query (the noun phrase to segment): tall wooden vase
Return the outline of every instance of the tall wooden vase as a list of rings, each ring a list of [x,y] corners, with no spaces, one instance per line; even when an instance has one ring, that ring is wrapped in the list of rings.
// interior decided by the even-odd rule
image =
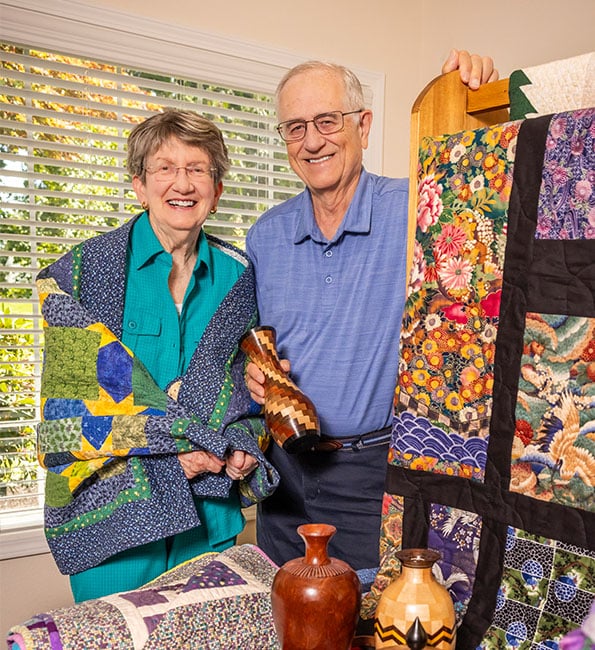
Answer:
[[[306,524],[298,527],[297,531],[305,543],[305,557],[289,560],[278,571],[273,581],[271,598],[274,625],[283,650],[349,650],[354,637],[361,601],[361,587],[357,574],[346,562],[328,556],[327,547],[329,541],[336,531],[336,527],[326,524]]]
[[[440,650],[455,649],[456,634],[455,617],[452,599],[446,588],[437,582],[432,573],[432,565],[441,557],[437,551],[426,549],[404,549],[395,554],[401,562],[402,568],[401,574],[383,591],[375,615],[375,650],[390,649],[398,647],[419,650],[423,648],[436,648]]]
[[[264,414],[267,427],[276,443],[289,453],[295,453],[311,449],[320,440],[320,430],[318,416],[313,403],[294,383],[280,365],[276,347],[276,330],[268,326],[258,326],[246,333],[240,341],[240,347],[252,362],[256,364],[265,376],[264,388],[265,392]]]

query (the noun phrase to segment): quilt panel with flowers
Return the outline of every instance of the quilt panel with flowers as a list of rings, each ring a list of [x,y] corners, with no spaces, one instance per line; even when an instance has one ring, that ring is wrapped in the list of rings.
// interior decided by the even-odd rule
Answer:
[[[413,266],[401,336],[399,378],[396,394],[394,432],[389,461],[393,465],[460,476],[480,481],[484,478],[494,378],[494,358],[505,254],[507,226],[507,209],[512,183],[512,171],[520,122],[512,122],[487,129],[463,132],[428,143],[420,169],[418,217]]]

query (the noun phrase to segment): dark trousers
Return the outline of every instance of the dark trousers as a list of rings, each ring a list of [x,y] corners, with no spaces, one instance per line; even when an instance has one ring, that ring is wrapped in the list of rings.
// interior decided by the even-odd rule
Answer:
[[[303,523],[331,523],[338,530],[329,543],[329,555],[346,561],[354,570],[379,567],[379,542],[381,519],[381,508],[387,464],[388,443],[355,451],[313,452],[291,455],[272,442],[266,454],[281,474],[280,485],[272,496],[259,504],[257,518],[257,543],[279,567],[291,558],[304,556],[304,544],[295,529]]]

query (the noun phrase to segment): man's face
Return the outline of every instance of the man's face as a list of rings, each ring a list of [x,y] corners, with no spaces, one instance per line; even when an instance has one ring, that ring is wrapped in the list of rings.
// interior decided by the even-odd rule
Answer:
[[[301,141],[287,143],[288,156],[292,168],[314,194],[320,194],[347,191],[355,185],[359,176],[362,164],[363,150],[367,147],[372,115],[368,110],[344,117],[344,127],[341,131],[328,135],[321,135],[312,122],[308,123],[305,138]],[[338,110],[345,112],[362,108],[348,105],[342,78],[332,71],[322,70],[311,70],[299,74],[289,80],[284,87],[279,97],[278,108],[278,117],[280,122],[295,119],[311,120],[320,114]]]

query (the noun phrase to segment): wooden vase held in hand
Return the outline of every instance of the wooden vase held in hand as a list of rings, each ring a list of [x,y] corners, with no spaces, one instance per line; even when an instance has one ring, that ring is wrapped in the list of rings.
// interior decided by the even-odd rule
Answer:
[[[357,574],[346,562],[328,556],[327,547],[329,541],[336,531],[336,527],[326,524],[304,524],[296,530],[305,542],[305,557],[289,560],[279,570],[274,578],[271,596],[274,625],[283,650],[350,650],[354,636],[361,602],[361,586]]]
[[[450,650],[455,648],[456,632],[454,606],[450,595],[445,587],[438,583],[432,573],[432,565],[441,557],[437,551],[426,549],[404,549],[396,553],[396,557],[401,561],[402,569],[401,573],[382,593],[375,615],[375,649],[380,650],[401,647],[417,650],[424,648],[436,648],[440,650]]]
[[[312,449],[320,438],[319,420],[313,403],[291,380],[280,364],[276,348],[276,333],[274,327],[260,326],[252,329],[244,335],[240,341],[240,347],[250,360],[258,366],[265,376],[264,388],[265,392],[264,414],[267,427],[276,443],[290,454]]]

